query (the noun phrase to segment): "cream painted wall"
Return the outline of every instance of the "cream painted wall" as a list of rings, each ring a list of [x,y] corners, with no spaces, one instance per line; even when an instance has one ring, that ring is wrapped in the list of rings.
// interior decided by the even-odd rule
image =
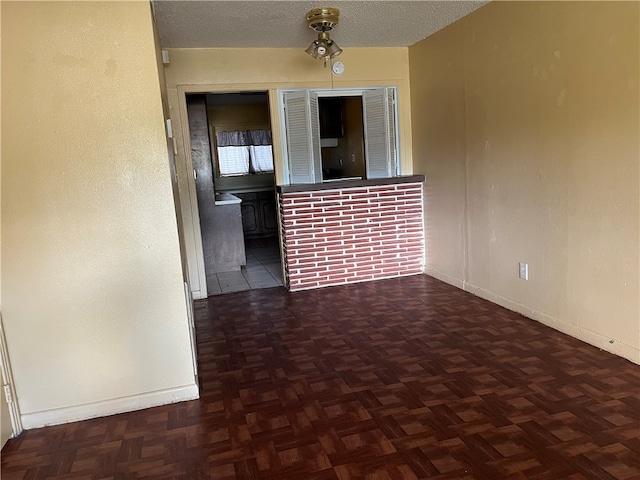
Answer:
[[[466,160],[464,63],[460,29],[461,22],[457,22],[424,41],[409,48],[412,90],[412,112],[414,163],[414,172],[427,175],[425,186],[425,267],[426,271],[458,287],[463,287],[466,256],[465,239],[466,215]]]
[[[26,427],[59,422],[173,401],[196,395],[178,241],[149,2],[2,2],[2,229],[2,312],[20,408]]]
[[[203,262],[197,260],[202,250],[192,167],[185,156],[190,146],[185,132],[186,110],[183,97],[185,92],[233,92],[250,90],[269,91],[276,180],[277,184],[284,184],[282,161],[281,129],[276,90],[283,88],[332,88],[332,77],[330,68],[324,68],[322,62],[313,59],[301,49],[225,49],[169,49],[170,64],[164,67],[177,148],[176,163],[179,179],[182,216],[184,227],[191,288],[195,298],[206,296]],[[355,48],[346,50],[340,57],[346,68],[343,76],[333,76],[333,88],[377,86],[398,86],[400,146],[403,174],[411,174],[413,166],[412,157],[408,48]]]
[[[11,435],[12,431],[9,408],[5,396],[0,393],[0,448],[2,448]],[[0,306],[1,304],[2,279],[1,270],[2,260],[1,253],[2,249],[0,247]],[[1,221],[0,224],[0,246],[2,237],[1,232]],[[1,10],[0,8],[0,33],[1,31]],[[1,160],[0,162],[0,180],[1,178]],[[0,182],[0,199],[1,197],[1,180]],[[0,119],[0,132],[1,130],[1,117]],[[1,203],[0,205],[0,211],[1,213]],[[0,218],[2,217],[0,212]],[[4,385],[4,378],[3,383]]]
[[[640,147],[639,76],[639,2],[493,2],[409,49],[412,95],[414,172],[426,174],[427,271],[431,274],[640,364],[639,152]],[[529,263],[530,280],[518,280],[518,262]]]

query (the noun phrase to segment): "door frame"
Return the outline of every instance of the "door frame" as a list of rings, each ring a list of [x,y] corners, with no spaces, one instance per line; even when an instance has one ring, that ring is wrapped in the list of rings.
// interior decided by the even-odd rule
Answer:
[[[196,274],[198,278],[198,290],[190,290],[194,299],[202,299],[207,298],[207,288],[202,236],[196,190],[195,177],[191,152],[191,146],[188,113],[186,98],[186,93],[197,93],[182,91],[178,86],[178,103],[180,119],[180,131],[182,135],[183,155],[182,168],[177,168],[177,173],[179,177],[182,175],[186,182],[187,192],[191,220],[191,233],[193,237],[195,258],[193,259],[196,267]],[[182,228],[185,228],[185,222],[183,218]],[[186,254],[189,258],[189,249],[187,248]],[[189,282],[190,286],[193,282]]]
[[[3,391],[2,393],[7,401],[12,430],[11,438],[15,437],[23,431],[20,411],[10,362],[2,318],[0,313],[0,371],[2,378]],[[1,440],[4,442],[4,438]]]
[[[192,250],[194,257],[190,259],[195,265],[200,287],[198,290],[191,290],[194,299],[202,299],[207,297],[205,265],[196,188],[191,150],[189,123],[186,96],[188,94],[226,94],[256,91],[265,91],[268,97],[269,111],[273,145],[275,186],[281,185],[284,178],[282,156],[281,133],[282,129],[279,122],[278,95],[278,90],[263,84],[204,84],[200,85],[177,85],[177,106],[179,127],[175,130],[180,133],[181,139],[176,143],[177,173],[182,179],[179,184],[183,183],[189,206],[188,214],[190,218],[193,238],[192,249],[187,248],[186,254],[188,258]],[[278,233],[281,255],[281,267],[284,271],[282,252],[282,233],[279,227]],[[181,225],[185,227],[185,218]]]

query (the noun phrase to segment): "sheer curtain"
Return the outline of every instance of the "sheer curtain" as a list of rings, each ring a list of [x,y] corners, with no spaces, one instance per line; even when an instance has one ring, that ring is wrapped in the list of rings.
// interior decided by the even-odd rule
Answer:
[[[221,176],[245,175],[249,173],[249,150],[245,131],[221,131],[216,134],[218,147],[217,146],[219,171]]]
[[[219,170],[220,176],[246,175],[252,173],[265,173],[274,171],[272,149],[271,134],[270,130],[249,130],[245,131],[220,131],[216,133]]]
[[[251,130],[246,132],[249,140],[250,150],[250,159],[252,170],[256,173],[274,172],[272,149],[271,131],[267,130]]]

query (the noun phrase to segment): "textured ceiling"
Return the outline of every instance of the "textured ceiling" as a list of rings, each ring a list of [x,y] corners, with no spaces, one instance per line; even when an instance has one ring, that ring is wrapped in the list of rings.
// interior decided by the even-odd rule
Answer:
[[[242,0],[224,1],[152,0],[156,22],[160,33],[161,43],[164,48],[251,47],[288,47],[303,48],[308,46],[317,34],[307,26],[305,13],[313,8],[324,7],[337,7],[340,11],[340,22],[330,35],[342,47],[392,47],[412,45],[487,3],[483,1],[425,1],[421,0],[405,1],[386,0],[368,1],[248,1]]]

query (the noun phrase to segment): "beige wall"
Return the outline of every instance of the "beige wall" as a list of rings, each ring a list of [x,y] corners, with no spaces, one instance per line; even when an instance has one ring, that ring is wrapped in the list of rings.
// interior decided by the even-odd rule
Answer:
[[[410,48],[414,153],[414,172],[426,174],[427,272],[640,364],[639,251],[639,22],[640,4],[633,2],[494,2]],[[518,280],[518,262],[529,263],[530,280]]]
[[[0,393],[0,447],[1,449],[12,434],[12,429],[8,404],[4,395]],[[1,258],[1,247],[0,250],[0,307],[1,305],[2,278],[1,271],[1,267],[2,263]],[[1,232],[1,221],[0,224],[0,246],[2,237]],[[1,178],[1,161],[0,163],[0,180]],[[1,197],[1,181],[0,183],[0,199]],[[0,218],[2,217],[1,212],[1,203],[0,206]],[[0,8],[0,25],[1,23],[1,10]],[[1,129],[1,114],[0,116],[0,131]]]
[[[203,263],[197,260],[202,251],[192,168],[184,154],[189,149],[188,138],[185,131],[186,113],[183,96],[185,92],[231,92],[251,90],[269,91],[276,183],[283,184],[281,129],[276,90],[282,88],[332,88],[332,77],[330,67],[324,68],[322,63],[305,54],[302,49],[244,49],[224,48],[220,49],[169,49],[170,63],[165,69],[170,106],[177,147],[176,163],[180,185],[181,210],[184,227],[191,289],[196,298],[206,295]],[[345,50],[340,59],[346,66],[344,75],[333,77],[333,88],[377,86],[398,86],[399,112],[400,148],[403,174],[412,174],[411,122],[408,48],[354,48]]]
[[[27,427],[43,421],[55,422],[165,402],[193,394],[195,387],[181,267],[149,2],[2,2],[2,234],[2,311],[19,403]]]

